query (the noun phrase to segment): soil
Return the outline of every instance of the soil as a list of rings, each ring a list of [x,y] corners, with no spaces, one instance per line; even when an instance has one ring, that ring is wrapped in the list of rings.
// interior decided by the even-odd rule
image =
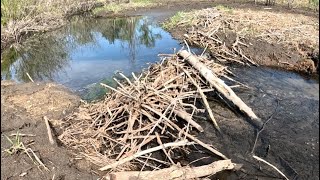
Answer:
[[[19,84],[9,81],[2,81],[1,84],[1,162],[1,179],[54,179],[79,179],[92,179],[96,180],[98,176],[90,171],[90,166],[84,162],[75,162],[70,153],[66,148],[60,146],[58,141],[53,146],[49,143],[47,131],[43,116],[47,116],[50,121],[52,128],[60,124],[59,119],[69,113],[80,104],[80,98],[75,95],[62,86],[54,84],[34,83]],[[21,152],[16,154],[10,155],[3,151],[12,146],[5,136],[13,139],[12,135],[17,133],[31,135],[33,136],[23,136],[22,141],[27,148],[31,148],[50,171],[47,171],[35,164],[25,153]],[[54,139],[56,142],[55,134],[59,133],[54,131]]]
[[[59,119],[71,112],[81,103],[79,98],[67,89],[61,86],[54,84],[33,83],[17,84],[10,81],[1,81],[1,172],[1,179],[98,179],[99,175],[94,171],[95,167],[82,160],[75,160],[75,155],[60,145],[58,141],[53,145],[49,144],[46,126],[43,120],[43,116],[47,116],[53,128],[55,138],[59,133],[59,129],[55,127],[62,123]],[[319,179],[319,167],[313,164],[319,164],[319,135],[319,127],[318,114],[319,101],[314,101],[306,106],[304,102],[306,97],[302,98],[292,96],[280,102],[281,113],[278,113],[268,125],[268,129],[262,133],[257,145],[257,155],[281,165],[281,169],[292,178],[297,175],[298,179]],[[247,170],[242,172],[234,173],[220,174],[212,178],[229,179],[238,178],[247,179],[260,179],[266,176],[271,180],[270,176],[279,177],[274,171],[261,164],[262,169],[269,171],[268,175],[259,172],[258,162],[248,156],[251,150],[255,136],[253,128],[244,121],[242,117],[218,103],[210,104],[215,110],[224,135],[223,141],[214,133],[199,134],[201,138],[209,143],[218,142],[215,146],[237,162],[243,163]],[[290,69],[300,63],[297,68],[310,73],[309,69],[302,66],[308,66],[309,58],[301,58],[298,54],[291,51],[287,48],[252,39],[250,42],[255,45],[245,50],[251,57],[255,57],[260,64]],[[199,2],[189,1],[171,2],[164,6],[145,9],[128,10],[124,15],[149,15],[161,22],[178,11],[204,8],[219,4],[227,5],[231,7],[256,8],[263,10],[263,6],[255,6],[253,2],[249,3],[242,3],[231,1],[203,1]],[[31,137],[22,137],[22,142],[33,150],[50,171],[47,171],[33,163],[31,159],[24,153],[19,153],[12,155],[2,152],[11,145],[4,135],[8,136],[19,131],[19,133],[36,135]],[[275,106],[275,101],[270,99],[266,104],[260,104],[260,109],[255,109],[260,117],[267,119]],[[260,92],[253,96],[246,93],[239,94],[250,107],[254,101],[259,101],[265,94]],[[289,10],[283,7],[275,6],[272,11],[289,11],[293,13],[302,13],[309,16],[318,16],[318,13],[302,9]],[[175,29],[170,32],[176,39],[181,39],[186,29]],[[203,121],[201,126],[206,127],[205,132],[214,132],[211,125]],[[199,155],[195,154],[188,157],[196,159]],[[296,112],[294,117],[290,112]],[[291,97],[297,100],[290,101]],[[206,163],[204,160],[197,163]],[[316,62],[314,68],[318,68]],[[290,120],[295,123],[289,124]],[[268,105],[268,109],[263,108]],[[254,175],[257,171],[259,175]],[[315,136],[311,138],[310,134]]]

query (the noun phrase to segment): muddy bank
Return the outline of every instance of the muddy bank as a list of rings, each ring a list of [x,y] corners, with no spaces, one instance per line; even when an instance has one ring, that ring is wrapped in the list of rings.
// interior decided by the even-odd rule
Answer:
[[[54,179],[92,179],[96,180],[99,177],[91,171],[91,166],[87,163],[83,161],[74,162],[73,155],[66,148],[61,147],[60,143],[56,141],[55,135],[58,134],[57,129],[54,129],[54,137],[55,145],[49,143],[47,131],[43,116],[47,116],[50,120],[52,128],[62,123],[58,120],[69,113],[80,104],[80,98],[73,94],[64,87],[54,84],[34,83],[18,84],[8,81],[1,81],[1,165],[1,179]],[[47,171],[37,164],[35,159],[31,160],[23,151],[16,154],[10,155],[3,151],[12,146],[5,136],[14,140],[15,136],[9,136],[18,133],[27,135],[22,135],[21,139],[26,148],[31,148],[50,171]]]
[[[237,75],[236,79],[248,85],[251,89],[237,89],[236,92],[257,114],[264,122],[269,119],[272,114],[274,114],[272,118],[267,123],[264,130],[259,136],[254,153],[271,163],[285,173],[289,179],[319,179],[319,93],[318,81],[308,80],[296,74],[267,68],[261,68],[257,67],[251,68],[236,67],[230,69]],[[207,143],[218,142],[212,144],[236,162],[244,164],[243,171],[229,174],[221,174],[217,177],[233,179],[276,179],[280,176],[276,172],[263,164],[258,162],[250,157],[251,155],[256,135],[256,131],[244,120],[242,116],[232,111],[226,106],[215,101],[211,101],[211,106],[223,133],[223,138],[214,133],[212,124],[203,120],[199,121],[204,128],[206,133],[199,134],[199,138]],[[195,153],[193,159],[207,156],[207,154],[200,154]],[[198,163],[206,163],[206,159]]]
[[[255,64],[288,70],[317,78],[319,70],[318,66],[319,56],[318,29],[317,25],[318,19],[309,17],[304,15],[296,15],[291,12],[287,14],[283,12],[279,13],[258,11],[241,9],[241,6],[234,9],[227,7],[216,7],[178,14],[173,18],[166,21],[164,25],[172,35],[172,36],[181,41],[186,40],[191,45],[201,47],[206,49],[214,59],[226,63]]]

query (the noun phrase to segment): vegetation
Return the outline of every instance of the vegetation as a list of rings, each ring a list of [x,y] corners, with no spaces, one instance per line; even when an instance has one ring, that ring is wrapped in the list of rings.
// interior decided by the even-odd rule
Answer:
[[[52,30],[60,27],[64,24],[66,17],[71,16],[80,12],[88,11],[92,9],[101,4],[100,0],[94,0],[90,1],[86,0],[45,0],[41,1],[35,0],[2,0],[1,3],[1,49],[3,49],[9,45],[15,42],[19,43],[22,37],[38,32],[42,32]]]
[[[39,158],[34,152],[31,148],[26,148],[26,147],[22,141],[21,138],[21,134],[18,133],[20,132],[17,132],[14,139],[10,139],[9,137],[5,135],[6,139],[8,140],[11,145],[9,148],[4,150],[6,152],[10,155],[11,155],[23,152],[27,154],[27,155],[31,160],[34,164],[38,166],[38,165],[42,166],[45,170],[49,170],[43,163]]]
[[[180,11],[178,12],[167,21],[162,24],[162,26],[163,28],[168,30],[174,28],[175,26],[181,24],[179,23],[183,23],[186,24],[191,23],[192,19],[193,19],[192,14],[193,13],[184,12]]]
[[[17,133],[14,139],[11,139],[7,136],[5,136],[7,140],[8,140],[11,145],[9,148],[4,150],[6,152],[11,155],[14,154],[18,153],[24,150],[25,150],[25,146],[23,144],[21,140],[21,137],[18,132]]]
[[[218,8],[216,9],[230,13],[233,13],[233,9],[232,8],[228,6],[219,5],[215,7]]]
[[[134,8],[144,7],[148,7],[157,5],[156,1],[154,0],[133,0],[129,3],[114,3],[116,2],[106,4],[102,7],[97,8],[93,10],[93,14],[98,14],[102,12],[110,12],[117,13],[124,10]]]

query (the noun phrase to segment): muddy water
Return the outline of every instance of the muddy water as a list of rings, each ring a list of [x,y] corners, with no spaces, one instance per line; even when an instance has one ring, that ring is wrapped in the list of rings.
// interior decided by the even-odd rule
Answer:
[[[306,79],[295,73],[281,71],[267,68],[257,67],[246,68],[242,67],[230,68],[237,76],[233,78],[248,85],[250,89],[235,89],[235,91],[254,111],[265,122],[274,113],[273,117],[269,120],[258,139],[254,154],[268,161],[277,167],[291,179],[319,179],[319,82],[314,80]],[[254,160],[251,153],[256,135],[255,129],[244,119],[242,115],[235,113],[223,104],[213,101],[210,103],[216,118],[223,132],[223,137],[216,135],[211,123],[202,120],[202,126],[205,127],[205,133],[198,135],[202,140],[212,144],[236,162],[243,164],[246,171],[226,174],[221,174],[212,178],[229,179],[277,179],[282,177],[276,172],[265,165]],[[208,156],[203,154],[195,153],[190,160],[194,160],[198,158]],[[214,159],[211,157],[198,162],[200,164],[209,162]]]

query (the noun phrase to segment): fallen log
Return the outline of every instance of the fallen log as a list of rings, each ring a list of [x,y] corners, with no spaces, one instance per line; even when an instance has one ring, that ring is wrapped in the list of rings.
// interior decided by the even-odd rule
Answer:
[[[147,180],[151,179],[154,180],[164,180],[162,179],[170,180],[174,179],[175,180],[181,180],[198,178],[206,176],[215,174],[221,171],[226,170],[238,169],[242,166],[237,164],[232,163],[230,159],[226,160],[222,160],[216,161],[210,164],[197,167],[190,167],[188,166],[184,167],[180,167],[176,165],[172,166],[169,168],[167,168],[155,171],[131,171],[117,172],[109,174],[108,175],[110,180],[128,180],[132,179]]]
[[[198,58],[187,51],[183,50],[179,52],[178,51],[178,55],[183,58],[192,66],[197,70],[198,70],[203,77],[220,93],[228,100],[234,104],[236,106],[244,113],[248,116],[254,125],[259,129],[261,129],[263,125],[263,123],[259,117],[257,117],[250,107],[247,106],[234,92],[229,86],[224,83],[224,81],[219,78],[208,68],[202,63],[198,60]]]

